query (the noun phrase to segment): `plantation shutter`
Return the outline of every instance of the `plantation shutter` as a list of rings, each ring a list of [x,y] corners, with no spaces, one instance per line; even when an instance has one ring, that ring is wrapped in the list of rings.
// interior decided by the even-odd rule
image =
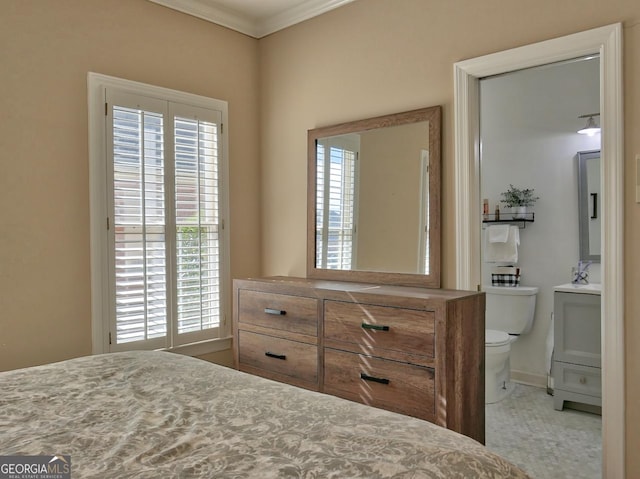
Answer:
[[[110,296],[112,305],[110,317],[110,350],[163,348],[219,337],[220,316],[219,159],[219,130],[221,121],[219,112],[107,89],[107,141],[109,210],[111,211],[109,233]]]
[[[182,105],[172,104],[170,109],[173,125],[174,157],[175,231],[176,251],[174,256],[176,276],[175,301],[175,331],[177,335],[176,344],[184,344],[217,336],[217,330],[220,324],[220,221],[219,182],[219,130],[221,121],[219,112]]]
[[[356,170],[359,145],[357,138],[347,138],[341,137],[322,140],[317,143],[317,171],[316,252],[316,266],[320,268],[333,269],[352,269],[355,245],[356,194],[355,187]]]
[[[165,132],[166,102],[120,92],[114,92],[107,97],[109,107],[107,132],[109,209],[112,213],[109,220],[109,230],[111,319],[111,350],[141,348],[153,349],[167,346],[168,281],[166,227],[165,172]]]

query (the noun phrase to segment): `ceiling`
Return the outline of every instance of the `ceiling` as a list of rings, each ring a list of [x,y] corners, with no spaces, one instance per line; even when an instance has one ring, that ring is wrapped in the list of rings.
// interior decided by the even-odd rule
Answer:
[[[149,0],[155,3],[232,29],[256,38],[262,37],[344,5],[355,0]]]

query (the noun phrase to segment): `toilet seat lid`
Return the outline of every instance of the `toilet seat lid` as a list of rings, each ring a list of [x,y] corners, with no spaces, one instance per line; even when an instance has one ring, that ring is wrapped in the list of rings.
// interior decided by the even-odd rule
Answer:
[[[493,330],[487,329],[485,332],[485,344],[488,346],[501,346],[510,343],[510,337],[507,333],[503,331]]]

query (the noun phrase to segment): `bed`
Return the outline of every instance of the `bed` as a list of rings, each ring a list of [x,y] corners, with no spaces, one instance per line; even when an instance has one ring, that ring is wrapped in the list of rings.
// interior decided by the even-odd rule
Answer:
[[[257,377],[197,359],[166,352],[144,352],[140,351],[89,356],[41,366],[0,373],[0,455],[71,455],[72,478],[283,478],[527,478],[525,473],[472,439],[424,421]]]

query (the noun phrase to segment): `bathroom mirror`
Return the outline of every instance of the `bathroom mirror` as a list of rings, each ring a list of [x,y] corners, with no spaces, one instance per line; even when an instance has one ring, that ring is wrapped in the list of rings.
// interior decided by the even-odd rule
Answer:
[[[312,278],[432,287],[440,288],[440,236],[441,106],[437,106],[309,130],[308,135],[308,203],[307,276]]]
[[[601,205],[600,182],[600,150],[578,152],[578,182],[580,259],[586,261],[600,262],[601,254]]]

